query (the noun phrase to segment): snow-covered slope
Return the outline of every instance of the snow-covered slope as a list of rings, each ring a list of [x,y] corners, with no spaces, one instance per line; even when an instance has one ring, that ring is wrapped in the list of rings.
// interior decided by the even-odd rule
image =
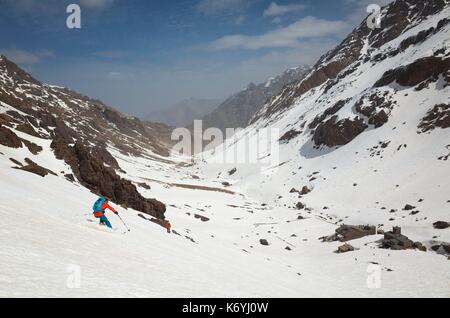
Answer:
[[[23,108],[3,102],[0,109],[14,115],[0,131],[0,171],[0,296],[116,296],[324,297],[336,296],[371,297],[450,297],[449,257],[433,252],[431,246],[450,242],[450,229],[439,230],[432,227],[435,221],[450,221],[450,189],[449,174],[450,137],[448,108],[450,96],[448,59],[450,31],[448,2],[436,1],[423,5],[422,1],[397,1],[383,9],[383,29],[371,31],[363,23],[338,47],[321,58],[306,78],[285,88],[254,117],[252,125],[237,134],[222,147],[199,156],[194,164],[187,158],[173,154],[168,158],[134,143],[139,152],[125,151],[119,143],[107,143],[104,147],[116,162],[112,168],[122,181],[113,176],[119,189],[133,183],[143,198],[155,197],[166,204],[165,217],[170,220],[175,232],[169,236],[156,219],[132,209],[118,208],[132,232],[122,234],[125,229],[117,217],[109,216],[117,231],[104,233],[92,222],[91,207],[97,197],[78,181],[65,179],[78,165],[56,158],[68,148],[52,146],[52,125],[31,125],[42,133],[37,134],[20,126],[22,118],[33,119]],[[319,238],[333,234],[337,226],[342,224],[373,225],[386,231],[397,225],[414,242],[423,242],[428,252],[411,249],[398,251],[379,248],[381,233],[350,241],[355,251],[341,254],[335,253],[342,242],[322,242]],[[245,144],[252,135],[262,144],[267,141],[270,146],[258,153],[272,165],[238,164],[215,164],[223,154],[230,158],[234,150],[250,148],[258,143]],[[43,177],[18,169],[27,159],[55,173]],[[264,127],[279,129],[281,138],[269,139],[261,133]],[[88,162],[81,168],[88,170],[97,161]],[[3,84],[4,94],[16,94]],[[12,80],[2,72],[3,83]],[[305,185],[311,193],[299,194]],[[415,207],[404,210],[407,203]],[[28,79],[23,73],[18,79]]]
[[[394,296],[448,296],[448,260],[436,254],[408,251],[397,254],[387,250],[376,249],[373,243],[379,236],[360,240],[354,245],[362,249],[354,254],[338,255],[333,253],[339,243],[321,243],[317,238],[334,230],[334,225],[312,218],[296,220],[298,212],[280,207],[265,207],[245,195],[213,191],[219,184],[215,181],[193,179],[189,173],[194,171],[164,163],[155,164],[149,169],[147,160],[117,155],[121,166],[129,172],[129,177],[137,181],[145,181],[152,185],[152,190],[145,190],[169,204],[167,214],[177,234],[168,235],[163,228],[138,216],[137,211],[120,209],[121,215],[133,232],[122,234],[125,229],[117,217],[109,216],[118,231],[112,233],[100,231],[91,221],[90,208],[96,197],[86,189],[56,176],[41,177],[11,168],[14,164],[6,158],[31,156],[27,151],[0,146],[0,200],[1,234],[0,255],[1,259],[0,296],[67,297],[243,297],[257,297]],[[31,158],[39,164],[66,169],[70,168],[55,160],[45,141],[34,140],[48,150]],[[381,289],[370,289],[367,284],[370,262],[381,263]],[[271,246],[262,246],[258,241],[263,238],[269,240]],[[196,218],[195,214],[210,218],[206,223]],[[211,191],[195,189],[194,186],[209,186]],[[174,181],[192,188],[173,185]]]

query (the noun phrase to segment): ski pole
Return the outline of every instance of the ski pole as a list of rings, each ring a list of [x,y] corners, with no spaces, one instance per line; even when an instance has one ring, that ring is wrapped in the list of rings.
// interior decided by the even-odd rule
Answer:
[[[128,232],[132,232],[131,231],[126,224],[119,214],[117,214],[117,215],[124,225],[128,231]]]

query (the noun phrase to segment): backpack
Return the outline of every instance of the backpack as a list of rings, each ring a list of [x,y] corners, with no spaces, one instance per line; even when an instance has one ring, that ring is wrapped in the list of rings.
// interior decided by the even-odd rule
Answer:
[[[95,202],[93,206],[93,210],[96,212],[103,212],[102,207],[103,205],[106,201],[106,199],[102,197],[100,198]]]

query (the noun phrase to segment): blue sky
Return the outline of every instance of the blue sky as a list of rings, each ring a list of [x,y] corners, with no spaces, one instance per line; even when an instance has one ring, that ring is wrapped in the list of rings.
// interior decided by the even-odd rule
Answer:
[[[89,96],[101,99],[108,104],[130,114],[144,116],[154,109],[164,108],[184,98],[224,98],[241,89],[251,82],[260,82],[288,68],[304,64],[312,64],[324,53],[340,42],[366,15],[367,4],[375,1],[340,0],[332,1],[316,0],[293,1],[239,0],[174,0],[168,1],[134,0],[0,0],[0,52],[6,55],[44,82],[66,86]],[[81,9],[82,28],[78,30],[66,28],[66,6],[71,3],[78,3]],[[378,4],[385,5],[384,0]]]

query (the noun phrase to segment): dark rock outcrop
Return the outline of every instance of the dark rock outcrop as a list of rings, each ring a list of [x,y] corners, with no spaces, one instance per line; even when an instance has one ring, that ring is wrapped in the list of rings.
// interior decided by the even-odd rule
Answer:
[[[154,199],[149,199],[145,198],[137,191],[136,186],[129,181],[121,178],[113,169],[104,165],[102,161],[92,154],[91,150],[78,141],[74,146],[70,146],[60,138],[58,138],[52,142],[51,146],[54,151],[57,158],[63,160],[70,165],[76,177],[80,183],[95,193],[99,195],[107,196],[114,202],[128,208],[128,207],[164,220],[164,214],[166,210],[166,206],[162,203]]]
[[[427,80],[436,81],[439,74],[446,73],[450,68],[450,58],[444,59],[440,57],[431,56],[416,60],[413,63],[390,70],[384,73],[382,77],[375,83],[374,87],[380,87],[388,85],[395,81],[400,85],[410,87],[415,86]]]
[[[9,160],[15,164],[20,167],[23,167],[23,164],[17,160],[13,158],[9,158]]]
[[[418,127],[422,132],[427,132],[439,128],[445,129],[446,128],[450,128],[450,104],[438,104],[433,107],[426,115],[421,121]]]
[[[389,96],[388,92],[375,92],[364,96],[355,104],[355,108],[357,112],[367,117],[368,119],[368,123],[375,126],[376,129],[384,125],[388,121],[389,115],[393,107],[395,102],[391,101],[391,97]]]
[[[335,114],[344,106],[345,106],[349,99],[345,100],[341,100],[326,110],[320,115],[315,117],[315,119],[307,126],[311,129],[314,129],[328,117]]]
[[[316,146],[325,145],[329,147],[344,145],[352,141],[356,137],[360,134],[368,127],[363,120],[357,117],[353,120],[347,118],[340,121],[337,121],[338,116],[334,116],[327,121],[319,125],[315,131],[313,136],[313,140]]]
[[[22,141],[28,149],[33,155],[36,155],[40,153],[43,149],[42,147],[36,144],[25,139],[21,139]]]
[[[279,142],[282,143],[288,143],[288,142],[296,137],[302,133],[302,131],[298,131],[293,129],[287,132],[282,136],[280,137]]]
[[[41,137],[36,131],[33,127],[32,125],[27,122],[20,124],[15,128],[19,131],[23,132],[32,136],[39,137]]]
[[[43,177],[47,176],[49,174],[53,174],[51,175],[57,176],[55,173],[50,170],[39,165],[28,158],[26,158],[25,161],[27,164],[26,166],[22,166],[15,169],[17,169],[29,172],[40,176]]]
[[[1,144],[7,147],[14,148],[21,148],[23,147],[21,139],[12,131],[4,126],[0,125],[0,144]]]

